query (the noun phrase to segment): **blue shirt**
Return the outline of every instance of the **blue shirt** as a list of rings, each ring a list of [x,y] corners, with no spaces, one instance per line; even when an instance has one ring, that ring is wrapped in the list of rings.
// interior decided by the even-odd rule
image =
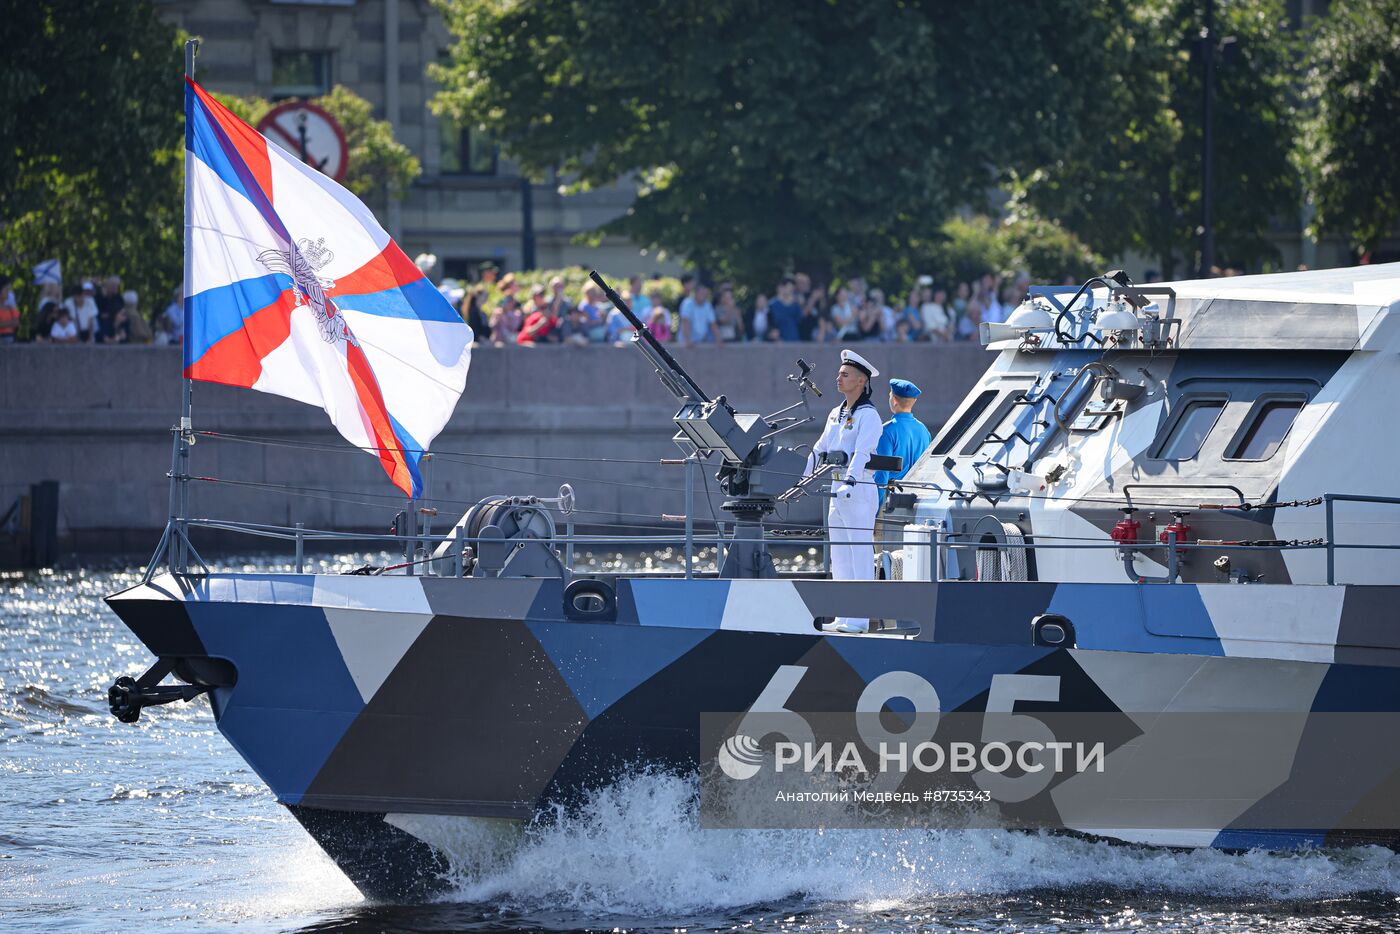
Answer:
[[[910,413],[898,412],[884,424],[883,431],[875,452],[880,455],[899,456],[903,458],[903,467],[899,472],[875,471],[871,479],[876,483],[881,506],[885,497],[885,488],[888,481],[903,479],[917,460],[928,448],[931,443],[931,434],[928,428]]]
[[[802,315],[801,307],[795,303],[787,303],[774,298],[769,304],[768,313],[769,327],[778,331],[779,339],[783,341],[800,341],[799,321]]]
[[[632,330],[630,324],[619,309],[610,305],[605,322],[604,342],[613,343],[623,339],[623,334]]]
[[[913,306],[907,306],[897,319],[896,324],[903,322],[907,324],[908,334],[911,339],[920,335],[923,330],[923,321],[919,309]]]
[[[702,305],[689,297],[682,303],[680,311],[680,326],[689,342],[696,343],[711,341],[715,339],[711,332],[711,327],[716,321],[716,313],[712,304],[708,301]]]

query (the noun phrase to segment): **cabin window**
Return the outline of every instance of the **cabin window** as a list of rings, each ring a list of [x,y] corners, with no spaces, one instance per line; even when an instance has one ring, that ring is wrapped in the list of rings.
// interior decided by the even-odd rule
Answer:
[[[994,452],[1000,450],[1005,442],[1016,429],[1017,420],[1024,414],[1026,407],[1022,402],[1026,394],[1023,389],[1010,392],[981,431],[975,434],[961,450],[961,455],[973,455],[982,452]],[[1013,439],[1013,445],[1021,443],[1019,439]],[[1002,441],[994,440],[994,436]]]
[[[1158,446],[1155,458],[1171,460],[1184,460],[1196,457],[1225,406],[1227,399],[1221,398],[1196,399],[1187,403],[1175,420],[1171,422],[1167,433]]]
[[[998,394],[996,390],[984,390],[958,419],[944,433],[932,450],[933,455],[946,455],[966,432],[970,425],[980,417]]]
[[[1283,441],[1306,400],[1301,398],[1276,398],[1261,400],[1237,437],[1228,456],[1229,459],[1249,460],[1267,460],[1273,456]]]

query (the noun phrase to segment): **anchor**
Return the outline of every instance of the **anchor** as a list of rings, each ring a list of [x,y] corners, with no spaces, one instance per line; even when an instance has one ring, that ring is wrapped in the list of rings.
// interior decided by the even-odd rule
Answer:
[[[178,700],[189,701],[210,690],[212,685],[183,684],[162,686],[158,683],[174,669],[175,661],[161,658],[139,678],[120,676],[108,690],[108,700],[110,711],[121,723],[136,723],[143,707],[164,705]]]

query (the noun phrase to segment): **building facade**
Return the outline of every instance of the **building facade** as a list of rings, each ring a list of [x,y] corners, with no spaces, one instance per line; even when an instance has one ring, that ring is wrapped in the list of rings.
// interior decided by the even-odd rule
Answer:
[[[377,116],[392,122],[395,136],[419,158],[424,172],[400,200],[371,206],[410,256],[425,251],[440,257],[435,275],[470,278],[485,261],[507,270],[589,264],[617,274],[675,271],[675,262],[661,262],[624,238],[606,237],[599,247],[572,243],[577,234],[593,231],[624,212],[635,198],[636,186],[627,180],[585,194],[563,195],[557,176],[528,182],[479,130],[434,116],[427,105],[437,89],[427,74],[429,63],[445,60],[453,40],[431,0],[155,0],[165,19],[202,40],[196,63],[196,79],[211,90],[276,99],[316,96],[341,83],[371,103]]]

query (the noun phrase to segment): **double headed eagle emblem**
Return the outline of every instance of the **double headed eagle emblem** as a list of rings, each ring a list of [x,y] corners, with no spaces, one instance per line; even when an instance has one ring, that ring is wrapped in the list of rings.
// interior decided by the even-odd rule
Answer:
[[[291,244],[288,250],[268,249],[257,255],[257,259],[272,272],[280,272],[291,276],[298,307],[304,304],[309,307],[317,321],[322,338],[331,345],[343,340],[358,347],[358,342],[348,327],[343,316],[327,296],[327,290],[335,288],[335,280],[319,275],[319,271],[333,260],[334,253],[326,248],[323,237],[313,241],[309,238],[302,238]]]

